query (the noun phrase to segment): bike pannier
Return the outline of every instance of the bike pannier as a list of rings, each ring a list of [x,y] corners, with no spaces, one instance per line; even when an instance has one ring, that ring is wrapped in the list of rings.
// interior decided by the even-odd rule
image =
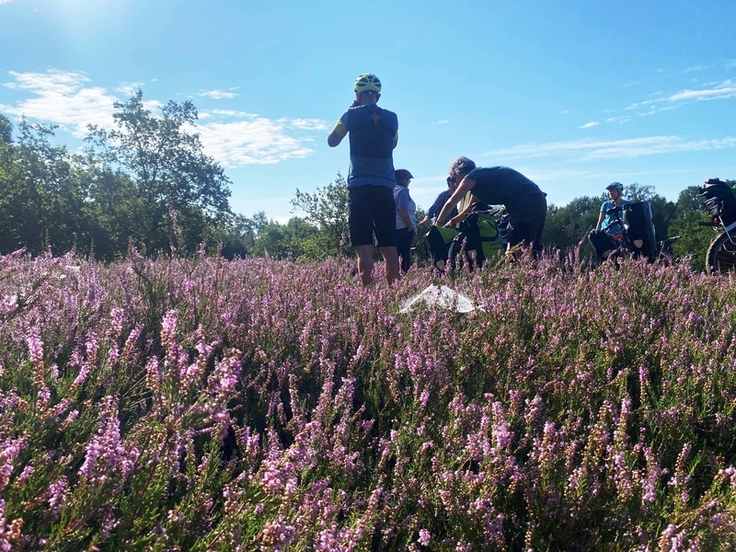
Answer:
[[[627,236],[629,243],[633,250],[635,255],[644,255],[650,262],[654,262],[656,255],[655,228],[653,221],[651,206],[648,200],[636,203],[628,204],[624,205],[624,212],[623,219],[627,232]]]
[[[727,183],[716,179],[709,179],[700,187],[699,194],[703,196],[705,200],[705,207],[710,216],[713,218],[721,217],[728,224],[736,219],[736,198],[734,194],[734,189],[730,187]]]

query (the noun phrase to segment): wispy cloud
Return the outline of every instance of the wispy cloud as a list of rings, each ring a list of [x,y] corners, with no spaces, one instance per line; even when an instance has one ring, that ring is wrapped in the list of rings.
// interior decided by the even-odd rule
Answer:
[[[206,152],[226,167],[236,167],[251,164],[274,164],[286,159],[307,157],[314,152],[310,145],[314,138],[309,133],[326,130],[326,122],[317,119],[297,118],[270,119],[251,113],[235,110],[209,110],[200,113],[200,124],[195,128],[200,136]],[[104,88],[90,86],[90,79],[84,72],[68,72],[51,69],[44,73],[28,73],[8,72],[13,80],[1,85],[29,96],[12,105],[0,105],[0,112],[17,117],[25,116],[31,119],[54,124],[78,138],[86,137],[88,123],[107,128],[114,126],[113,104],[122,99]],[[148,99],[143,102],[145,107],[155,113],[164,104],[154,99]],[[138,88],[139,83],[123,83],[113,91],[128,95],[132,87]]]
[[[213,90],[199,93],[199,96],[204,97],[208,97],[214,99],[231,99],[237,96],[237,94],[233,92],[229,92],[221,90]]]
[[[12,1],[10,0],[0,0],[0,5],[9,3]]]
[[[205,124],[197,128],[206,152],[224,166],[230,168],[253,164],[274,164],[290,158],[303,158],[312,154],[313,150],[305,144],[306,140],[288,135],[285,131],[287,125],[283,122],[257,117],[251,120],[220,123],[216,122]]]
[[[595,121],[591,121],[591,122],[586,123],[578,127],[579,128],[583,129],[587,128],[591,128],[599,125],[599,122]]]
[[[599,140],[589,139],[585,140],[527,144],[488,152],[488,156],[509,158],[548,157],[576,157],[586,159],[621,158],[629,158],[653,155],[732,148],[736,148],[736,137],[728,137],[720,139],[704,140],[690,140],[677,136],[653,136],[647,137],[618,140]]]
[[[447,119],[437,120],[437,124],[448,124],[451,122]]]
[[[679,105],[696,101],[719,100],[723,100],[736,97],[736,84],[730,79],[719,83],[709,83],[709,87],[694,90],[688,89],[682,90],[669,95],[632,104],[625,109],[630,110],[636,110],[649,109],[648,114],[654,112],[671,109]]]
[[[132,96],[140,88],[144,88],[144,83],[138,82],[125,82],[114,88],[114,91],[124,94],[128,97]]]
[[[0,110],[8,114],[20,117],[24,115],[30,118],[57,124],[61,129],[69,132],[79,138],[86,136],[88,123],[106,127],[112,126],[113,103],[119,99],[100,87],[87,87],[90,80],[83,72],[67,72],[51,69],[44,73],[25,73],[9,72],[15,81],[2,84],[8,88],[32,94],[34,97],[23,99],[15,105],[0,105]]]
[[[285,119],[280,121],[285,123],[288,128],[300,129],[305,130],[325,130],[329,127],[326,122],[318,119],[297,119],[289,120]]]

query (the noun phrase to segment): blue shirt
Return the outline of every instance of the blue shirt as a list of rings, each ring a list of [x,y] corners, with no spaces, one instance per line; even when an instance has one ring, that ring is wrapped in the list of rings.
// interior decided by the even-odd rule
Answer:
[[[365,185],[385,186],[393,189],[395,185],[395,180],[392,154],[398,130],[398,120],[396,114],[388,110],[380,108],[375,103],[348,109],[341,117],[339,124],[343,124],[349,134],[350,148],[350,166],[347,179],[347,187],[352,188]]]
[[[451,195],[451,190],[445,190],[439,194],[432,205],[427,211],[427,215],[431,220],[437,217],[441,211],[442,208],[447,201]],[[458,214],[457,208],[453,206],[453,209],[445,220],[446,221],[436,221],[440,224],[444,224],[451,218]]]
[[[605,215],[601,223],[601,229],[611,236],[623,232],[620,224],[616,223],[614,215],[604,214],[609,210],[615,207],[619,218],[623,221],[623,205],[631,204],[631,201],[627,200],[623,200],[621,205],[616,207],[612,200],[606,200],[601,206],[600,212]]]
[[[397,209],[396,220],[396,230],[406,228],[407,226],[402,218],[398,213],[398,209],[404,209],[408,211],[409,218],[412,224],[411,230],[416,229],[416,203],[411,198],[407,187],[397,185],[394,189],[394,197]]]

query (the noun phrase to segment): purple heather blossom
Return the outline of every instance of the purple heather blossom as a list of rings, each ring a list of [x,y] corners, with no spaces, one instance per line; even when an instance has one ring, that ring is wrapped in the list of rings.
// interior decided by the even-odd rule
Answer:
[[[58,520],[61,509],[65,501],[67,493],[67,479],[65,475],[49,486],[48,496],[49,510],[52,519]]]

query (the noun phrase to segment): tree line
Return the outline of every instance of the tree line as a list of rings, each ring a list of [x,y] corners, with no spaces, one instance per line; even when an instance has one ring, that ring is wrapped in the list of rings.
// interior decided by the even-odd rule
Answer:
[[[0,113],[0,253],[4,254],[25,247],[32,255],[49,251],[58,255],[73,250],[79,255],[109,261],[126,255],[130,244],[152,256],[175,248],[182,253],[195,252],[204,242],[229,258],[251,255],[313,260],[341,254],[352,255],[348,237],[346,181],[338,172],[336,179],[311,194],[297,190],[291,202],[294,212],[302,213],[282,224],[259,212],[250,217],[232,212],[229,203],[231,182],[220,165],[205,153],[196,130],[197,111],[192,101],[168,102],[157,115],[145,107],[140,89],[125,102],[115,102],[113,116],[116,126],[111,130],[91,125],[81,152],[70,152],[66,146],[52,144],[55,126],[20,122],[15,130],[8,118]],[[672,247],[675,257],[691,257],[692,268],[703,269],[706,250],[715,230],[697,224],[706,217],[695,184],[682,191],[675,203],[655,193],[654,187],[633,183],[626,187],[626,197],[633,201],[650,201],[658,240],[680,235]],[[584,238],[597,222],[600,205],[607,197],[603,194],[576,198],[565,206],[549,205],[543,240],[546,246],[564,249],[581,246],[585,254],[593,254]],[[427,228],[420,226],[416,245],[420,245]]]

